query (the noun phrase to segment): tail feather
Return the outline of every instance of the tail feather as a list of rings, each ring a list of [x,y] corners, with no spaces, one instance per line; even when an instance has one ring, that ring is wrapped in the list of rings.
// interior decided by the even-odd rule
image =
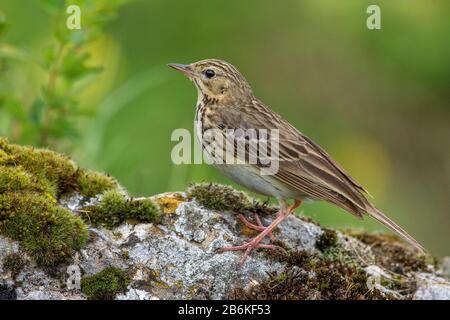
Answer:
[[[380,211],[376,208],[373,207],[368,210],[367,209],[367,213],[375,219],[394,231],[422,253],[426,255],[426,251],[424,247],[420,244],[411,236],[404,230],[393,221]]]

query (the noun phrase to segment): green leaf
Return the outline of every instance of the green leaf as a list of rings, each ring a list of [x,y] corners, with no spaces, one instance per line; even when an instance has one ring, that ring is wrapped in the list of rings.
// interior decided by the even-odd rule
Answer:
[[[67,53],[63,60],[62,67],[62,74],[70,81],[75,81],[89,74],[98,73],[102,71],[102,67],[91,67],[86,65],[86,62],[90,56],[88,52],[80,53],[74,50],[72,50]]]

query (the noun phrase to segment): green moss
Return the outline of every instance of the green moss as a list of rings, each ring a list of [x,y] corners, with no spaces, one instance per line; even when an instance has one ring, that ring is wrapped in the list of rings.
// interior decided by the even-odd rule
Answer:
[[[160,215],[160,209],[149,199],[128,199],[121,193],[115,190],[112,190],[105,193],[100,201],[97,205],[84,208],[83,213],[83,219],[94,226],[104,226],[110,228],[114,227],[129,219],[141,222],[154,222],[159,221]]]
[[[0,194],[0,233],[20,242],[24,250],[28,252],[36,261],[39,265],[48,266],[52,266],[62,261],[71,255],[75,250],[79,250],[87,240],[88,233],[86,225],[77,217],[67,210],[57,206],[56,201],[51,196],[28,192],[26,193],[19,192]]]
[[[131,279],[128,273],[118,268],[113,267],[109,267],[94,275],[83,277],[81,281],[81,291],[91,299],[100,300],[110,300],[114,299],[117,294],[125,291]]]
[[[403,275],[412,271],[427,271],[427,264],[433,264],[433,261],[428,261],[427,257],[419,254],[412,248],[404,243],[395,235],[373,232],[363,232],[355,230],[350,230],[346,233],[358,239],[362,242],[370,246],[375,257],[376,263],[393,272]]]
[[[91,197],[108,190],[117,188],[117,183],[111,178],[102,174],[93,172],[89,172],[77,167],[73,161],[68,157],[49,150],[26,147],[10,144],[4,138],[0,138],[0,166],[4,168],[10,168],[11,177],[5,177],[11,181],[17,181],[20,169],[22,175],[25,173],[36,184],[41,185],[45,188],[51,188],[54,195],[56,197],[76,191],[87,197]]]
[[[324,228],[322,233],[318,238],[316,242],[316,248],[323,252],[327,251],[326,250],[336,246],[338,241],[338,237],[336,231],[326,228]]]
[[[111,190],[117,189],[118,183],[112,178],[103,174],[95,172],[87,172],[89,173],[84,173],[79,176],[78,181],[79,186],[78,191],[82,194],[88,197],[93,197],[106,191]]]
[[[15,278],[21,271],[25,265],[25,261],[23,257],[20,253],[11,253],[4,258],[3,263],[3,270],[11,272],[12,276],[12,278]]]
[[[10,150],[10,147],[7,139],[2,137],[0,137],[0,150],[2,150],[6,155],[9,154]]]
[[[364,269],[366,262],[353,256],[352,252],[339,245],[336,232],[325,228],[323,233],[316,242],[316,246],[322,252],[314,253],[303,251],[291,251],[286,254],[282,254],[277,251],[271,253],[270,258],[288,265],[283,272],[270,274],[268,279],[249,289],[238,288],[232,291],[230,297],[234,299],[292,299],[296,300],[315,299],[359,299],[397,299],[398,297],[382,292],[375,288],[368,288],[369,276]],[[397,274],[391,273],[392,277],[381,279],[381,285],[386,288],[401,292],[404,298],[410,298],[416,287],[415,280],[402,275],[411,271],[425,271],[429,263],[425,257],[417,255],[413,249],[404,244],[395,236],[378,233],[370,233],[355,231],[347,231],[349,235],[355,237],[372,248],[374,263]]]
[[[12,192],[27,191],[36,192],[49,195],[49,196],[54,197],[56,193],[54,186],[47,180],[40,180],[35,176],[27,172],[21,167],[14,167],[0,166],[0,193]]]
[[[271,207],[266,203],[260,203],[252,200],[243,192],[234,190],[232,187],[213,183],[202,183],[198,184],[194,184],[189,187],[187,191],[187,195],[189,199],[194,199],[206,208],[219,211],[231,211],[239,213],[250,212],[261,214],[272,214],[278,211],[275,207]]]
[[[13,158],[12,156],[11,156],[6,152],[2,149],[0,149],[0,165],[10,163],[12,163],[14,159]]]
[[[25,171],[34,176],[40,181],[44,181],[46,180],[56,187],[57,196],[74,191],[76,190],[78,175],[79,177],[80,172],[72,161],[67,157],[48,150],[38,149],[13,145],[9,145],[10,152],[9,153],[13,158],[14,166],[20,165]]]
[[[322,252],[316,253],[291,251],[286,254],[282,254],[277,251],[270,254],[272,259],[286,263],[287,266],[283,272],[270,274],[268,279],[250,289],[236,288],[229,297],[236,299],[293,299],[297,300],[314,299],[331,299],[335,300],[346,299],[397,299],[398,297],[382,292],[375,288],[368,288],[369,276],[364,269],[366,265],[365,261],[359,260],[354,257],[352,252],[338,245],[338,238],[336,232],[332,230],[326,229],[316,242],[316,246]],[[392,277],[381,279],[381,285],[386,288],[401,292],[404,298],[410,298],[416,287],[415,280],[402,275],[411,271],[424,271],[429,263],[425,257],[417,255],[413,249],[400,242],[396,236],[386,234],[352,231],[347,233],[372,247],[374,263],[398,274],[391,273]]]
[[[187,191],[188,198],[194,198],[204,207],[212,210],[225,211],[232,211],[241,212],[251,207],[251,202],[245,193],[235,190],[229,186],[227,186],[211,183],[204,183],[198,184],[191,185]]]
[[[339,261],[334,261],[325,257],[304,251],[292,252],[286,255],[278,255],[279,259],[287,263],[287,268],[282,272],[278,274],[274,273],[269,274],[269,278],[258,285],[247,290],[240,288],[234,290],[230,297],[234,299],[267,299],[271,300],[275,299],[290,300],[330,299],[335,300],[352,299],[393,299],[394,297],[385,295],[376,289],[369,289],[367,285],[368,276],[362,269],[352,266],[347,265]]]
[[[80,249],[87,240],[87,227],[80,218],[75,216],[69,211],[59,206],[58,201],[61,195],[78,192],[85,196],[89,197],[107,190],[116,188],[117,184],[113,179],[98,173],[91,173],[77,167],[72,160],[65,156],[48,150],[38,149],[9,144],[6,139],[0,138],[0,234],[11,238],[20,242],[23,248],[42,266],[53,266],[67,258],[76,250]]]

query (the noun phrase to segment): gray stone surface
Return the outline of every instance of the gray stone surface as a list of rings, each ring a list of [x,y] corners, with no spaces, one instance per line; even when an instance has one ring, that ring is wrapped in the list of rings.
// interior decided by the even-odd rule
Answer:
[[[125,223],[114,229],[90,228],[90,239],[88,244],[71,258],[69,265],[75,265],[79,267],[83,275],[92,275],[110,266],[131,270],[132,280],[126,292],[118,295],[116,299],[148,300],[153,299],[224,299],[234,287],[247,288],[260,282],[268,277],[268,272],[281,272],[286,267],[283,263],[275,262],[262,252],[258,251],[254,252],[242,268],[237,268],[242,252],[232,252],[218,253],[216,249],[226,245],[241,244],[249,239],[241,232],[242,225],[233,213],[206,210],[194,202],[182,202],[173,214],[165,214],[164,224],[133,224]],[[87,299],[79,290],[68,290],[66,282],[69,276],[66,265],[60,267],[50,273],[39,268],[24,254],[26,264],[22,271],[13,279],[11,274],[3,269],[3,260],[8,254],[21,252],[20,246],[15,242],[0,236],[0,287],[4,289],[0,296],[15,293],[9,297],[20,299]],[[316,240],[323,232],[319,226],[290,216],[279,228],[276,234],[278,238],[290,247],[300,250],[315,251]],[[418,288],[414,295],[414,299],[450,299],[450,283],[443,278],[430,274],[416,274]],[[75,197],[62,202],[75,213],[81,202],[81,198]],[[371,265],[365,269],[367,273],[375,276],[384,272],[380,267]],[[363,247],[362,251],[371,249],[352,238],[352,247],[357,246]],[[348,239],[344,241],[342,235],[339,241],[349,243]],[[166,197],[162,195],[152,198]]]
[[[413,299],[420,300],[450,300],[450,285],[449,281],[443,278],[434,276],[434,275],[424,273],[420,273],[416,275],[417,283],[417,289],[414,295]]]

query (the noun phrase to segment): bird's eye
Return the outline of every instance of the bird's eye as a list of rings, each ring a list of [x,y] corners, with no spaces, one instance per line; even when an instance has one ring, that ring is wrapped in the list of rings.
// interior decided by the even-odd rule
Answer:
[[[205,72],[206,77],[209,78],[213,78],[215,76],[215,72],[213,70],[209,69],[208,68]]]

